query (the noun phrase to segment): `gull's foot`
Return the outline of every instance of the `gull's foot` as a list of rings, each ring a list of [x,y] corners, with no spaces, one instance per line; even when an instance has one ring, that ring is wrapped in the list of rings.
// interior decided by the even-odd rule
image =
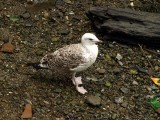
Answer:
[[[82,94],[84,94],[88,92],[82,87],[80,87],[76,86],[77,91]]]
[[[83,78],[79,77],[74,77],[76,78],[72,79],[73,84],[77,86],[81,84],[83,84],[81,79]]]

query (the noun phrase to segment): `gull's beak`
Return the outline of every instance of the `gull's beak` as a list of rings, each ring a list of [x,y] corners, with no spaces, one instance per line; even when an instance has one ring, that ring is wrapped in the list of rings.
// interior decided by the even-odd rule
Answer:
[[[103,43],[103,41],[98,39],[97,42],[99,43]]]

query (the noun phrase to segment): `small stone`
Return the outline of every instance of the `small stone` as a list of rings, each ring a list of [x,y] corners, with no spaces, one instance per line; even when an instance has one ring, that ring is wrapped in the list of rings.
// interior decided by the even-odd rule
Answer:
[[[94,81],[95,82],[99,80],[94,76],[90,77],[86,77],[87,82],[89,80],[90,81]]]
[[[115,112],[112,116],[112,119],[115,120],[117,118],[117,114]]]
[[[72,4],[72,1],[70,0],[63,0],[64,2],[68,4]]]
[[[46,10],[44,13],[44,18],[49,18],[49,14]]]
[[[54,90],[55,93],[61,93],[62,91],[62,90],[57,88],[57,89]]]
[[[27,27],[31,27],[33,24],[33,22],[29,21],[25,23],[26,28]]]
[[[123,63],[120,61],[118,61],[119,65],[123,66]]]
[[[71,32],[67,29],[62,29],[61,31],[60,29],[58,33],[62,35],[67,35]]]
[[[157,86],[153,85],[149,87],[153,90],[158,90],[159,88]]]
[[[94,106],[100,106],[101,104],[101,97],[100,99],[99,95],[89,95],[87,98],[87,103]]]
[[[112,45],[114,44],[112,44],[107,45],[111,48],[115,47]]]
[[[134,85],[138,85],[138,82],[137,81],[133,81],[132,84]]]
[[[113,70],[114,73],[116,74],[121,72],[121,70],[117,67],[116,66]]]
[[[132,69],[128,72],[133,75],[137,75],[138,74],[137,70],[133,69]]]
[[[44,100],[43,102],[48,105],[49,103],[49,102]]]
[[[116,59],[120,61],[123,57],[122,56],[122,55],[118,53],[116,57]]]
[[[0,47],[5,43],[2,41],[0,41]]]
[[[123,103],[123,97],[115,97],[115,103],[119,104]]]
[[[119,89],[124,93],[127,94],[129,90],[127,88],[123,87]]]
[[[160,69],[158,68],[160,67],[156,66],[153,68],[157,71]]]
[[[108,81],[106,81],[105,84],[106,87],[110,87],[111,85],[112,84]]]
[[[21,15],[24,19],[30,18],[29,17],[31,16],[30,13],[27,12]]]
[[[104,69],[98,69],[98,73],[101,74],[103,74],[107,71]]]
[[[59,37],[55,37],[55,36],[51,38],[52,43],[53,42],[55,42],[59,41]]]
[[[43,55],[43,51],[42,50],[38,50],[34,53],[36,53],[36,55],[41,56]]]
[[[120,105],[125,108],[128,106],[128,103],[126,102],[124,102]]]

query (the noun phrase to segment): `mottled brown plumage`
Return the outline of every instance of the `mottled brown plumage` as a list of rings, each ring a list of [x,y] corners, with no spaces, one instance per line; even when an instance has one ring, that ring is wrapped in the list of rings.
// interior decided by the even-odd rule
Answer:
[[[59,49],[52,53],[50,53],[44,56],[41,60],[39,66],[43,68],[47,68],[52,70],[53,74],[54,72],[57,77],[57,75],[68,76],[68,73],[72,73],[72,81],[76,88],[80,93],[84,94],[87,92],[84,88],[79,86],[81,83],[82,85],[81,77],[75,77],[76,73],[87,69],[89,67],[95,62],[98,54],[98,46],[95,44],[101,41],[94,35],[90,33],[86,33],[82,36],[81,43],[68,45],[64,47]]]

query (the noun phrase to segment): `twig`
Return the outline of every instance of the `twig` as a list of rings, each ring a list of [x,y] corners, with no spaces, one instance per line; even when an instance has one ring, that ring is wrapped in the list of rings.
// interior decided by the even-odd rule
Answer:
[[[139,43],[138,45],[140,48],[143,54],[146,58],[152,69],[154,69],[154,68],[150,61],[146,55],[141,45]]]
[[[153,53],[157,55],[160,55],[160,53],[157,52],[149,49],[144,49],[147,50],[149,52]]]

